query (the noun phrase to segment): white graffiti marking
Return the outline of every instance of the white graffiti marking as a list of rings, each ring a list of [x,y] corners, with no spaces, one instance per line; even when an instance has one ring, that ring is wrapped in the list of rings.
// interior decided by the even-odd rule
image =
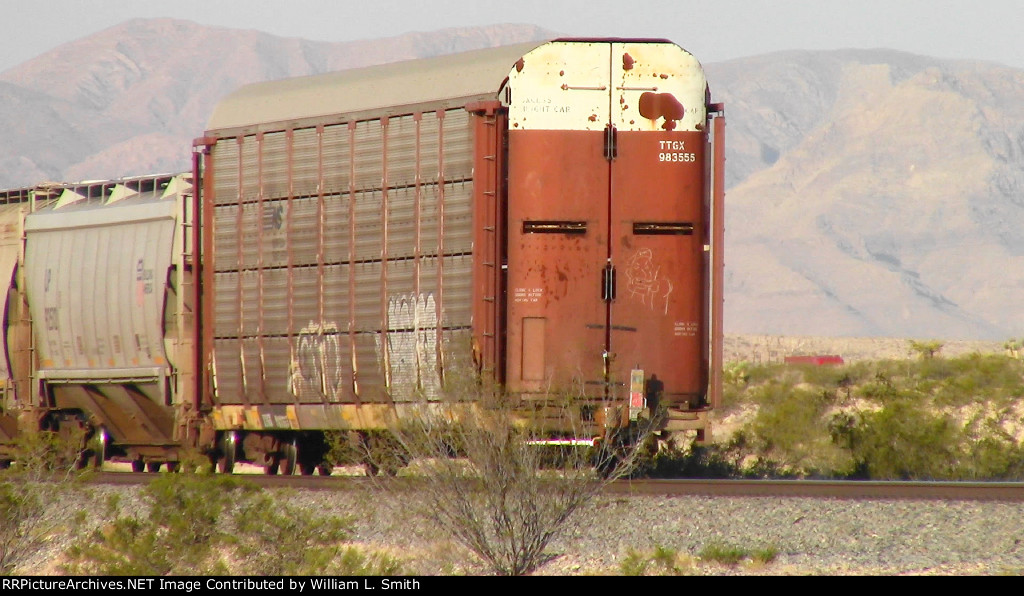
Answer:
[[[659,277],[660,267],[655,264],[653,252],[648,248],[641,248],[627,262],[626,274],[628,282],[628,289],[631,298],[639,298],[641,303],[647,306],[652,310],[663,305],[663,313],[668,314],[669,297],[674,288],[669,278]]]
[[[388,300],[387,365],[388,387],[394,399],[411,399],[419,394],[431,399],[438,395],[440,384],[437,353],[438,321],[436,305],[433,295],[429,294],[407,294],[392,296]],[[380,336],[377,340],[378,359],[384,362]]]
[[[290,388],[292,394],[298,397],[316,397],[330,401],[339,401],[342,378],[341,362],[342,356],[338,338],[338,328],[334,323],[318,324],[312,322],[299,332],[292,357],[290,375],[291,379]]]

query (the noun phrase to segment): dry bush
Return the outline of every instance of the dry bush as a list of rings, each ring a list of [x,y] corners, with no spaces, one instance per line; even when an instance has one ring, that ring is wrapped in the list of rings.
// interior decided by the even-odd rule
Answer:
[[[0,575],[9,575],[44,547],[52,534],[63,529],[60,522],[47,516],[47,510],[54,504],[62,501],[69,491],[74,489],[77,480],[86,472],[81,469],[83,433],[64,433],[39,432],[21,434],[9,448],[9,453],[14,462],[9,468],[0,471]]]
[[[491,573],[502,575],[519,575],[531,573],[550,559],[544,549],[557,537],[582,521],[579,513],[608,483],[632,472],[637,463],[638,447],[649,436],[651,424],[642,424],[597,448],[539,445],[550,438],[550,433],[524,419],[523,404],[496,389],[474,380],[457,389],[447,388],[443,401],[423,402],[403,413],[401,423],[392,430],[392,442],[401,453],[388,455],[379,446],[367,457],[388,459],[376,466],[382,468],[398,460],[414,462],[408,475],[416,487],[402,495],[403,502],[416,514],[479,557]],[[548,410],[560,411],[562,436],[585,436],[572,400],[561,397],[547,401]],[[378,479],[377,486],[386,490],[392,485],[386,480]]]

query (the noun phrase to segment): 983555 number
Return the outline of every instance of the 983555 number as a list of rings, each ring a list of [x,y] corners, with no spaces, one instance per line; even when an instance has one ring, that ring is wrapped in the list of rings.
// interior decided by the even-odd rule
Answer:
[[[696,162],[696,157],[694,153],[674,152],[659,152],[659,162]]]

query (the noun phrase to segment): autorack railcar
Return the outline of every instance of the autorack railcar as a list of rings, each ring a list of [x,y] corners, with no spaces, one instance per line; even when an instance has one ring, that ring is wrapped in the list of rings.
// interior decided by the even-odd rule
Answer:
[[[310,471],[320,455],[304,438],[306,430],[382,428],[411,401],[433,398],[464,347],[478,368],[527,401],[540,405],[553,390],[571,392],[579,418],[592,436],[628,424],[630,415],[659,403],[669,414],[665,429],[707,432],[720,356],[724,110],[711,102],[702,68],[692,54],[664,40],[561,39],[247,86],[220,102],[198,147],[197,179],[202,181],[204,274],[203,339],[204,400],[222,445],[244,445],[245,459],[275,458]]]

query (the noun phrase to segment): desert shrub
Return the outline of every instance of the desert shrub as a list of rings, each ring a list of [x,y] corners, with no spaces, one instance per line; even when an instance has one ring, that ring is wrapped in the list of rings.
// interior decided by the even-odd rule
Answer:
[[[974,402],[982,402],[996,404],[1007,404],[1018,398],[1024,397],[1024,378],[1019,361],[1002,355],[986,355],[973,354],[946,360],[934,360],[922,364],[921,377],[937,381],[932,388],[933,397],[937,405],[959,406]]]
[[[737,476],[739,472],[737,465],[733,459],[735,451],[731,443],[723,445],[714,444],[708,445],[699,445],[695,443],[685,449],[673,447],[657,451],[643,467],[644,476],[654,478],[728,478]]]
[[[793,370],[799,372],[802,382],[816,386],[826,390],[836,390],[848,386],[851,382],[850,372],[846,366],[838,365],[827,365],[821,366],[806,364],[800,364],[796,365],[790,365]]]
[[[623,576],[644,576],[651,561],[646,555],[634,549],[630,548],[620,564],[620,571]]]
[[[712,541],[704,546],[698,553],[699,558],[704,561],[715,562],[726,565],[736,565],[747,556],[747,550],[718,541]]]
[[[735,401],[757,405],[759,411],[753,421],[735,434],[728,445],[716,445],[742,475],[761,477],[790,473],[838,477],[879,478],[1013,479],[1021,476],[1021,448],[1015,438],[1008,435],[1015,426],[1014,406],[1024,395],[1024,376],[1019,360],[1003,355],[971,354],[954,358],[939,358],[936,353],[919,359],[866,361],[835,367],[792,366],[774,368],[776,376],[756,384],[744,382]]]
[[[233,538],[223,524],[223,514],[230,505],[257,489],[234,476],[187,474],[161,474],[143,490],[145,510],[122,513],[120,503],[115,503],[115,519],[97,529],[86,539],[80,541],[69,550],[69,572],[81,574],[158,576],[162,575],[194,575],[225,574],[229,571],[219,546],[232,542]]]
[[[884,402],[905,397],[909,394],[902,388],[898,378],[893,375],[890,371],[880,371],[876,372],[873,378],[865,382],[856,389],[855,394],[856,396],[879,402]]]
[[[925,341],[910,340],[908,343],[908,349],[911,354],[916,355],[923,360],[934,359],[941,350],[944,344],[936,340],[923,340]]]
[[[1016,481],[1024,480],[1024,449],[1014,439],[1002,436],[994,436],[990,435],[970,443],[968,452],[962,459],[957,471],[957,479],[966,480],[993,480]]]
[[[548,438],[546,429],[525,419],[522,404],[469,374],[460,377],[454,372],[448,376],[458,380],[457,386],[446,386],[443,402],[421,403],[403,413],[402,421],[392,431],[402,457],[417,463],[416,487],[406,500],[409,510],[477,556],[490,572],[499,575],[519,575],[531,573],[550,559],[544,550],[552,540],[574,526],[582,509],[612,480],[632,473],[640,450],[651,430],[647,422],[630,431],[611,438],[595,450],[577,449],[559,451],[558,458],[536,444]],[[548,419],[556,419],[576,437],[584,436],[584,430],[571,428],[580,422],[573,412],[571,396],[553,395],[546,401]],[[386,478],[379,478],[378,489],[391,489]]]
[[[143,489],[144,508],[126,512],[120,499],[111,500],[108,515],[113,519],[70,548],[67,571],[78,574],[154,576],[159,575],[392,575],[403,571],[398,561],[388,556],[369,554],[342,543],[351,536],[351,519],[326,513],[314,513],[290,504],[286,494],[265,492],[237,476],[183,473],[160,475]]]
[[[20,434],[6,453],[15,461],[9,468],[0,470],[0,575],[9,575],[44,547],[53,534],[67,530],[59,518],[47,516],[47,511],[65,500],[71,491],[78,490],[78,482],[87,472],[80,469],[82,437],[81,433],[65,433],[40,432]]]
[[[667,575],[676,576],[696,572],[697,562],[692,557],[673,548],[660,545],[656,545],[653,550],[645,552],[629,549],[620,566],[620,574],[628,576],[659,575]]]
[[[749,399],[748,388],[758,386],[763,383],[777,377],[784,368],[777,364],[755,364],[746,362],[724,364],[723,377],[723,390],[722,401],[725,410],[745,402]]]
[[[402,573],[402,567],[398,560],[385,555],[369,554],[350,546],[343,546],[343,542],[351,538],[352,518],[325,513],[313,513],[282,500],[280,493],[271,494],[262,492],[243,502],[235,515],[235,552],[243,561],[242,566],[247,573],[266,576],[327,574],[342,576],[365,575],[394,575]]]
[[[729,544],[720,540],[713,540],[707,544],[699,551],[698,556],[701,560],[732,566],[736,565],[745,560],[752,561],[761,564],[766,564],[774,561],[778,553],[778,549],[773,545],[762,547],[743,547]]]
[[[921,408],[921,404],[907,399],[891,402],[879,411],[862,413],[859,420],[849,432],[849,446],[857,467],[867,478],[898,480],[950,479],[955,477],[961,455],[961,434],[959,428],[946,416],[929,412]]]
[[[786,383],[767,383],[755,398],[760,407],[755,418],[750,424],[749,431],[757,452],[781,465],[782,469],[790,469],[806,475],[828,475],[832,469],[847,465],[848,455],[833,444],[824,415],[836,402],[836,395],[829,391],[794,387]]]

